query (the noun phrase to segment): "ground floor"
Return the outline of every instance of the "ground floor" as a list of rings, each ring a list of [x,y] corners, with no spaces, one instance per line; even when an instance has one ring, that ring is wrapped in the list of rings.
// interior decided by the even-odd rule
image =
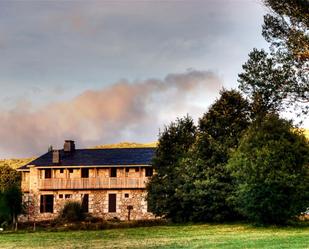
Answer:
[[[81,203],[83,211],[92,215],[93,216],[102,218],[108,220],[114,219],[125,220],[132,220],[151,219],[155,218],[153,214],[149,212],[147,208],[146,193],[145,189],[129,189],[125,190],[70,190],[48,191],[42,191],[35,193],[25,193],[24,198],[24,202],[27,210],[26,211],[27,214],[20,218],[23,220],[46,220],[56,218],[66,202],[71,201],[77,201]]]

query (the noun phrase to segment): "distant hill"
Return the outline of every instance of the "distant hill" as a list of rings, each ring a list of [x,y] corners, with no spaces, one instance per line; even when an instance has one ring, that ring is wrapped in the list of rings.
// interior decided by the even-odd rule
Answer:
[[[309,129],[306,129],[304,132],[304,134],[309,141]]]
[[[147,147],[147,148],[151,147],[155,147],[157,146],[157,142],[145,143],[126,142],[125,142],[120,142],[122,143],[113,144],[99,145],[91,148],[95,149],[99,149],[114,148],[143,148]]]
[[[26,158],[24,159],[0,159],[0,166],[4,165],[6,164],[15,169],[24,165],[35,159],[36,158]]]

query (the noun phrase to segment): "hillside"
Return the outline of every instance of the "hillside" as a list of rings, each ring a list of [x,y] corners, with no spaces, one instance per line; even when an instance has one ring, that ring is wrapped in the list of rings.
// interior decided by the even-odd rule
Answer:
[[[120,142],[122,143],[113,144],[99,145],[91,148],[99,149],[114,148],[132,148],[155,147],[157,146],[157,142],[145,143],[126,142]]]
[[[24,165],[28,163],[34,159],[36,158],[25,158],[23,159],[0,159],[0,166],[4,165],[6,164],[15,169]]]

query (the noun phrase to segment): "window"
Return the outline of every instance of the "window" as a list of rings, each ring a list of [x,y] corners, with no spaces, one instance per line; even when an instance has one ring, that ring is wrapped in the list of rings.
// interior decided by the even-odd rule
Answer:
[[[145,168],[145,176],[147,177],[151,177],[153,174],[153,168]]]
[[[127,173],[131,170],[128,168],[125,169],[126,173]]]
[[[44,177],[47,178],[51,178],[51,169],[45,169],[45,172]]]
[[[63,194],[59,194],[59,199],[62,199],[63,198]]]
[[[69,173],[73,173],[73,169],[69,169]]]
[[[40,198],[40,213],[53,213],[53,202],[54,196],[52,195],[41,195]]]
[[[60,173],[64,173],[64,170],[62,169],[60,169]]]
[[[82,168],[81,171],[81,177],[84,178],[88,178],[89,176],[89,169],[87,168]]]
[[[108,208],[108,212],[116,212],[116,194],[109,194],[109,199],[108,197],[109,201]]]
[[[135,168],[135,172],[139,172],[139,168]]]
[[[124,197],[127,198],[129,198],[129,194],[127,193],[125,193]]]
[[[84,194],[82,197],[82,211],[86,213],[88,213],[89,209],[89,194]]]
[[[73,196],[71,194],[65,194],[65,199],[69,199]]]
[[[110,171],[110,177],[117,177],[117,168],[111,168]]]

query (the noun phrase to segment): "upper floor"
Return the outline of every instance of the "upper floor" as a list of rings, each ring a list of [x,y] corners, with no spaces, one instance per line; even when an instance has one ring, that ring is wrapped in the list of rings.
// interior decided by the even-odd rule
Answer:
[[[153,174],[153,170],[151,166],[145,167],[116,167],[105,168],[89,168],[85,167],[81,168],[30,168],[30,171],[22,171],[22,190],[25,192],[36,189],[41,190],[79,189],[118,189],[145,188],[148,180]]]

